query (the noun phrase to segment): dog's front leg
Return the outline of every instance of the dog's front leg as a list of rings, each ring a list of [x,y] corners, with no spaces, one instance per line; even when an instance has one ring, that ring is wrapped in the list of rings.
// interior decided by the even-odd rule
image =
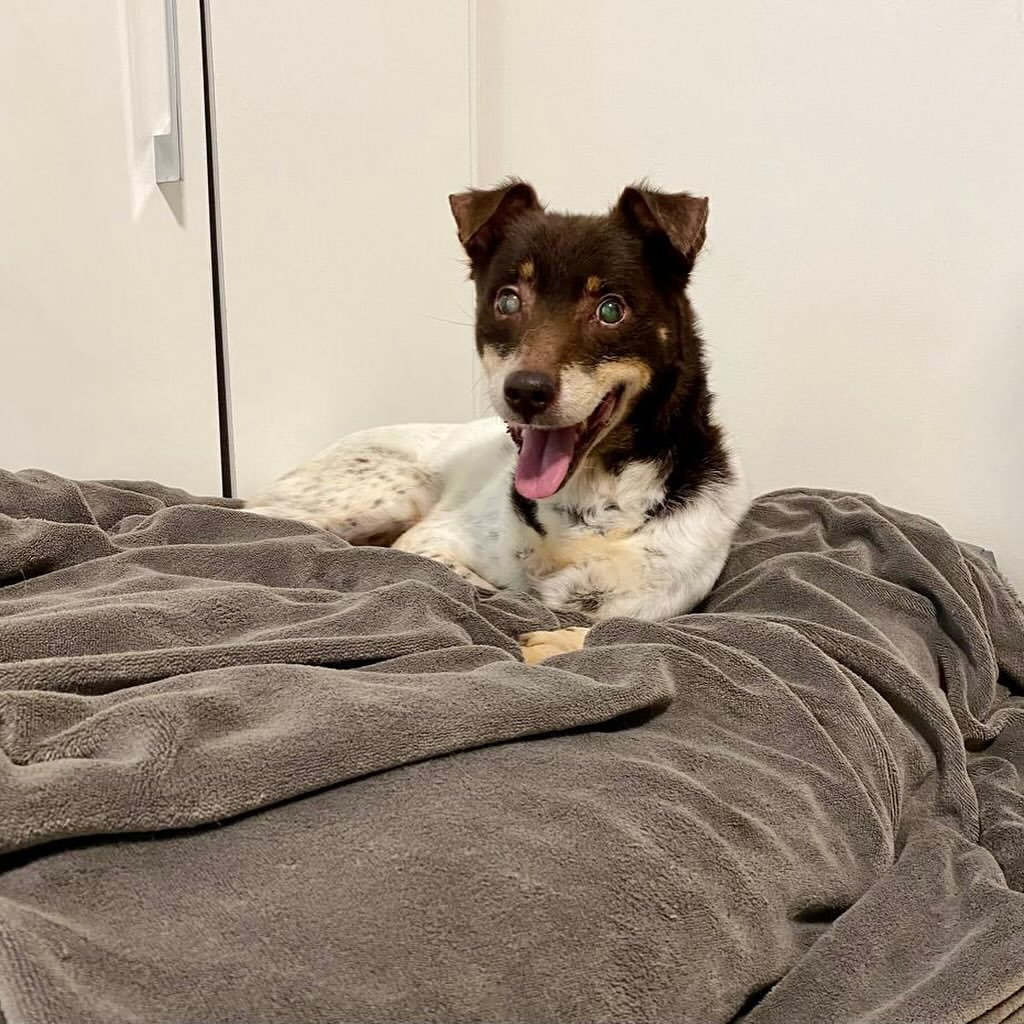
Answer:
[[[497,588],[467,565],[464,555],[465,544],[459,544],[459,538],[429,517],[400,536],[392,545],[392,549],[405,551],[439,562],[461,578],[481,589],[492,591]]]
[[[601,553],[581,552],[581,560],[536,579],[533,588],[541,602],[553,611],[581,613],[594,620],[616,616],[636,614],[636,610],[644,605],[650,592],[659,588],[658,575],[642,547],[627,540],[606,543]]]
[[[634,551],[635,557],[596,558],[584,564],[567,567],[537,581],[534,588],[541,603],[554,611],[581,612],[595,622],[612,618],[631,618],[649,621],[662,620],[688,612],[702,600],[712,588],[725,560],[725,548],[719,551],[710,551],[699,563],[681,561],[677,565],[669,558],[649,550]]]

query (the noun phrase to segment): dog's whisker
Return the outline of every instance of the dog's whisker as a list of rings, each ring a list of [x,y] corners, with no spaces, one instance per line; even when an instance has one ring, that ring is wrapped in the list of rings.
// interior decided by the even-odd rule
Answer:
[[[469,322],[453,320],[448,318],[440,317],[424,314],[425,317],[432,320],[458,326],[471,327],[475,326]]]
[[[470,389],[471,395],[479,399],[485,399],[487,396],[486,382],[480,373],[475,373],[471,382]]]

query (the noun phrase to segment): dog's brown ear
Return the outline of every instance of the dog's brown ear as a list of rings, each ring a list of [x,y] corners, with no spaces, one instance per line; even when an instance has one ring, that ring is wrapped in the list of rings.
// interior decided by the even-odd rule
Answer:
[[[693,196],[686,193],[664,193],[647,187],[631,186],[624,190],[617,204],[616,211],[629,227],[645,236],[661,234],[670,242],[673,250],[684,259],[687,271],[692,267],[705,240],[709,204],[707,198]]]
[[[470,259],[473,275],[484,267],[502,239],[510,223],[527,212],[541,208],[535,191],[528,183],[513,179],[492,190],[473,190],[449,196],[449,203],[457,225],[459,239]]]

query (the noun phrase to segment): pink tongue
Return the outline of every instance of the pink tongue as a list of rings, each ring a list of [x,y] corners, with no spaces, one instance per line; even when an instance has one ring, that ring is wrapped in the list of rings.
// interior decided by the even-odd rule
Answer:
[[[553,495],[563,483],[570,467],[575,445],[576,427],[543,430],[524,426],[521,447],[515,473],[515,488],[521,496],[531,499],[541,499]]]

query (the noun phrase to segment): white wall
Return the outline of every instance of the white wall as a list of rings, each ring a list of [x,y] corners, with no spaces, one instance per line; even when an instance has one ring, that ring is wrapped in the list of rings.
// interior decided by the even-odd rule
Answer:
[[[889,503],[933,515],[957,535],[994,548],[1005,571],[1024,585],[1024,427],[1019,398],[1024,380],[1024,19],[1015,0],[784,0],[769,5],[751,0],[642,0],[482,0],[478,4],[478,162],[482,183],[513,173],[529,178],[552,206],[585,210],[605,207],[624,184],[645,175],[663,187],[711,195],[710,239],[691,291],[704,325],[722,416],[744,457],[755,493],[793,484],[869,491]]]

